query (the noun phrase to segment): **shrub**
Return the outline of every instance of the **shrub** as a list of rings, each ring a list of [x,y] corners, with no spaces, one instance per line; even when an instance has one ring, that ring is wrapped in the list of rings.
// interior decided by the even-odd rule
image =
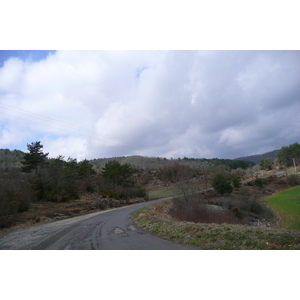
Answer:
[[[65,174],[63,170],[60,166],[54,164],[39,170],[38,170],[37,174],[31,179],[32,184],[34,188],[37,193],[38,200],[46,201],[59,202],[64,202],[70,200],[79,198],[79,191],[80,185],[78,180]]]
[[[113,160],[106,163],[104,168],[102,168],[102,172],[104,180],[107,184],[115,186],[131,186],[134,184],[133,183],[130,177],[131,177],[134,171],[131,165],[127,163],[123,164],[122,164],[115,160]]]
[[[243,221],[239,220],[231,211],[227,210],[220,209],[216,209],[216,206],[213,206],[206,204],[198,197],[198,199],[195,198],[189,202],[189,206],[183,197],[178,197],[174,199],[174,203],[173,207],[169,211],[170,215],[176,219],[182,221],[186,221],[198,223],[215,223],[220,224],[224,223],[231,224],[243,224]]]
[[[222,195],[225,194],[231,194],[233,190],[232,186],[231,186],[230,182],[223,174],[219,173],[213,178],[213,180],[212,184],[217,193]]]
[[[0,183],[0,227],[2,228],[11,226],[15,224],[19,217],[19,213],[23,212],[28,210],[31,202],[36,197],[31,187],[26,180],[27,176],[20,176],[20,174],[14,174],[17,175],[14,179],[10,178],[10,174],[1,174]]]
[[[244,186],[240,189],[239,194],[245,197],[247,197],[251,195],[251,193],[250,189]]]
[[[232,211],[235,216],[244,221],[250,224],[258,220],[266,220],[271,222],[274,218],[274,214],[273,214],[272,210],[267,207],[264,202],[260,201],[258,195],[240,196],[235,195],[227,198],[221,198],[217,201],[224,207]]]
[[[233,185],[234,188],[238,189],[241,185],[240,177],[236,176],[238,175],[232,174],[231,177],[231,181]]]
[[[287,181],[288,184],[297,186],[298,185],[300,184],[300,180],[299,176],[295,174],[292,174],[288,176]]]
[[[264,180],[261,178],[256,178],[254,181],[254,183],[257,187],[262,188],[263,188],[264,184]]]

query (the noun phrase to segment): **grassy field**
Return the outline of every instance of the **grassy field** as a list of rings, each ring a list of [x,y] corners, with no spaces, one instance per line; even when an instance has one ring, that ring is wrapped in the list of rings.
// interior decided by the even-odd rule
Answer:
[[[159,190],[149,191],[148,194],[149,200],[151,200],[163,198],[175,196],[179,194],[180,192],[179,190],[175,189],[161,189],[163,190]]]
[[[279,213],[282,219],[281,227],[287,229],[293,229],[300,230],[300,186],[299,186],[277,193],[274,195],[265,199],[269,205]]]

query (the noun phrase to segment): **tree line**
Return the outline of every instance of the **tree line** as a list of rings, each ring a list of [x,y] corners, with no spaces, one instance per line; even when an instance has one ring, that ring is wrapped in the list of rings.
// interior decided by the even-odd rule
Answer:
[[[293,163],[298,164],[300,161],[300,144],[296,142],[296,143],[291,144],[288,146],[283,146],[278,152],[276,156],[277,159],[279,163],[288,167],[292,166],[295,164]]]
[[[28,210],[31,202],[43,202],[47,201],[56,202],[64,202],[78,199],[85,193],[96,193],[101,194],[106,197],[113,197],[117,199],[126,199],[136,197],[146,197],[146,190],[137,185],[131,177],[136,170],[129,164],[123,165],[116,161],[108,162],[102,170],[98,172],[94,170],[92,164],[86,159],[78,162],[74,157],[66,159],[60,155],[55,158],[48,158],[48,153],[44,153],[42,143],[40,141],[27,144],[28,152],[23,155],[21,169],[13,168],[7,170],[0,170],[0,227],[8,227],[14,224],[18,218],[18,214]]]

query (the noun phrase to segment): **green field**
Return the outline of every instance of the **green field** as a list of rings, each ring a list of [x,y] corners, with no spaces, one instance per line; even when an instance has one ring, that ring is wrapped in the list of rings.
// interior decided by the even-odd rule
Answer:
[[[300,230],[300,186],[299,186],[277,193],[273,196],[269,197],[265,199],[270,206],[279,213],[282,219],[281,225],[283,228],[292,230],[293,229]]]
[[[163,189],[165,190],[161,190],[149,191],[148,194],[149,200],[151,200],[163,198],[175,196],[179,194],[180,192],[179,190],[175,189]]]

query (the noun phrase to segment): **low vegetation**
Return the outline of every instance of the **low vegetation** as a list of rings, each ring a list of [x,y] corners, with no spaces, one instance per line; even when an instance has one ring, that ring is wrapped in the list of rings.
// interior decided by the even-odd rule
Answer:
[[[153,234],[174,242],[193,246],[199,249],[208,250],[291,250],[295,249],[300,250],[300,231],[293,231],[281,229],[276,229],[238,224],[197,223],[193,222],[181,221],[174,220],[168,212],[173,206],[172,200],[167,200],[149,206],[137,212],[135,216],[135,220],[139,226]]]
[[[272,210],[266,206],[264,202],[259,199],[261,195],[253,191],[249,192],[246,188],[242,194],[235,193],[234,195],[228,195],[225,197],[221,197],[213,194],[212,192],[210,198],[204,193],[199,193],[187,196],[182,196],[174,198],[172,207],[169,211],[170,216],[175,220],[199,223],[216,223],[220,224],[224,223],[231,224],[260,225],[269,226],[277,224],[277,219]]]
[[[253,180],[234,190],[232,194],[224,194],[211,190],[196,194],[194,190],[187,191],[181,196],[154,204],[139,211],[134,218],[137,224],[151,233],[175,242],[194,246],[200,249],[257,250],[272,250],[295,249],[300,250],[300,186],[292,188],[293,184],[289,177],[276,178],[274,175],[262,180]],[[275,194],[269,198],[269,194]]]

